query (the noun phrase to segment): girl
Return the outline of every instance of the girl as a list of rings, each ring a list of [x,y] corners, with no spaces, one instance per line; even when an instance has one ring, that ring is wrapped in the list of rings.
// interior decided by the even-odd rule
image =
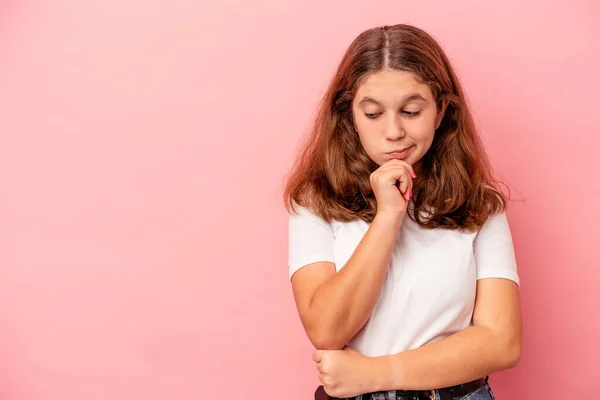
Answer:
[[[360,34],[348,48],[322,102],[315,124],[287,180],[284,197],[289,211],[289,269],[294,297],[302,324],[315,349],[313,356],[322,384],[317,390],[314,398],[389,399],[494,399],[487,377],[491,373],[516,366],[520,359],[522,334],[518,275],[510,229],[505,215],[506,199],[494,178],[458,79],[445,53],[429,34],[411,25],[396,25],[371,29]]]

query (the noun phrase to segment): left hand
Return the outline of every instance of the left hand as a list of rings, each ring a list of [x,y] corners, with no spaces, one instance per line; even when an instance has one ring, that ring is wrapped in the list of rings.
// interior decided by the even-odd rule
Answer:
[[[374,358],[366,357],[362,355],[350,347],[346,346],[343,350],[315,350],[312,357],[316,364],[319,374],[319,379],[323,384],[325,392],[330,396],[343,398],[355,396],[373,391],[373,381],[374,373],[373,362]]]

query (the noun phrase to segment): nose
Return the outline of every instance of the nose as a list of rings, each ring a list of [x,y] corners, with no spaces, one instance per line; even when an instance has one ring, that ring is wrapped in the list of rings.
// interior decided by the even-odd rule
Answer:
[[[402,138],[406,135],[402,125],[402,122],[399,115],[390,113],[386,121],[385,130],[385,136],[387,140],[394,141]]]

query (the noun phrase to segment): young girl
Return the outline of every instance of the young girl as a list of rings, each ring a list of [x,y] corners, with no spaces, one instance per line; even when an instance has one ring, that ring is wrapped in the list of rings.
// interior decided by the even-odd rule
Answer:
[[[457,77],[445,53],[428,33],[407,24],[369,29],[358,36],[346,52],[324,98],[313,128],[287,180],[285,195],[289,216],[289,266],[293,292],[303,326],[315,349],[313,357],[322,384],[314,394],[317,399],[343,398],[362,399],[494,399],[487,377],[490,373],[517,366],[521,352],[521,321],[518,276],[510,230],[505,212],[506,199],[498,188]]]

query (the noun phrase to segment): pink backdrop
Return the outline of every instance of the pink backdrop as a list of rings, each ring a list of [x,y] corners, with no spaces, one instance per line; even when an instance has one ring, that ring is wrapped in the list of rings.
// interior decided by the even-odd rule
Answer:
[[[506,0],[501,2],[397,1],[235,1],[201,2],[188,0],[152,1],[7,0],[0,3],[0,394],[1,400],[164,399],[236,398],[310,399],[318,381],[308,344],[295,311],[287,276],[286,215],[280,203],[280,184],[318,100],[348,43],[364,28],[407,21],[427,29],[443,43],[461,75],[493,161],[518,200],[509,210],[520,267],[525,324],[525,349],[519,368],[492,377],[499,400],[589,398],[600,388],[598,237],[600,232],[598,169],[600,8],[595,1],[536,1]]]

